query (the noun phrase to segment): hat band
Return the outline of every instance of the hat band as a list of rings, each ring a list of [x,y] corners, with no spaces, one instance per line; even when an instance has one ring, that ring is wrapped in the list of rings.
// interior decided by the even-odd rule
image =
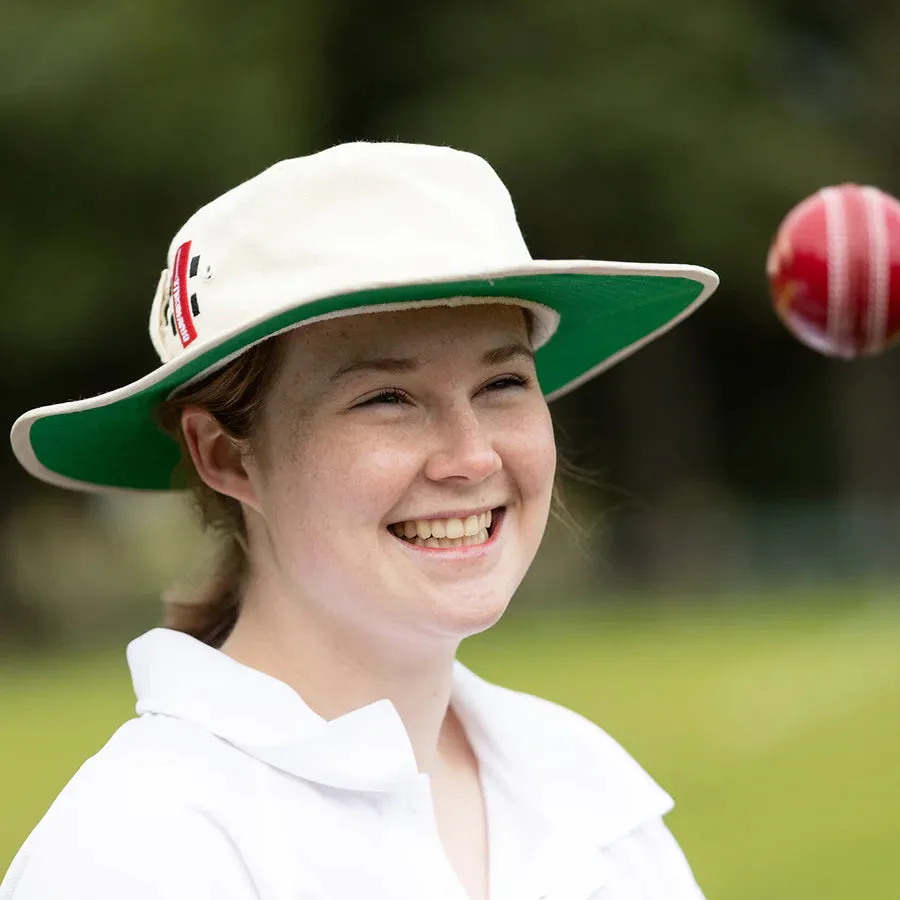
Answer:
[[[249,343],[193,376],[170,392],[166,399],[171,400],[223,368],[256,345],[277,336],[312,324],[356,315],[403,311],[433,307],[454,307],[501,304],[518,306],[531,313],[530,324],[532,347],[535,351],[548,342],[557,329],[560,319],[559,313],[547,306],[533,301],[512,297],[472,296],[457,296],[446,298],[437,298],[414,301],[405,301],[363,306],[331,311],[287,326]]]

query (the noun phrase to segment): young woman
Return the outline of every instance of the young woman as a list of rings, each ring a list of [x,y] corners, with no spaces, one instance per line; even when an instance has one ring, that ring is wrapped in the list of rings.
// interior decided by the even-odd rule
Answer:
[[[498,621],[538,550],[551,502],[557,456],[547,400],[579,384],[675,324],[715,290],[716,276],[704,268],[530,259],[505,188],[483,159],[446,148],[396,144],[349,144],[275,166],[199,210],[176,236],[152,306],[149,332],[163,364],[141,381],[96,398],[31,411],[13,426],[13,449],[30,473],[64,487],[93,490],[192,488],[209,523],[223,532],[223,560],[202,596],[170,606],[167,625],[133,641],[128,652],[139,712],[73,778],[26,842],[0,888],[3,900],[308,900],[348,898],[430,900],[674,900],[701,897],[684,856],[661,820],[673,802],[611,738],[572,711],[486,683],[455,660],[459,643]]]

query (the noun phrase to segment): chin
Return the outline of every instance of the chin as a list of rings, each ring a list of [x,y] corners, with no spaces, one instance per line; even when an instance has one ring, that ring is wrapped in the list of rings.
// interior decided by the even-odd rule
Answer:
[[[432,608],[431,627],[439,633],[461,639],[483,632],[497,623],[508,607],[512,594],[459,597],[449,592],[450,596],[442,596]]]

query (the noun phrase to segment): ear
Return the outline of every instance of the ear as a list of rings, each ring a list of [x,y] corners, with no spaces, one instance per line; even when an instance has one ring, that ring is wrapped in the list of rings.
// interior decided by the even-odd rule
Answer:
[[[216,418],[208,410],[190,405],[181,412],[181,425],[187,447],[196,471],[203,482],[215,491],[233,498],[259,512],[257,495],[246,465],[247,449],[226,431]]]

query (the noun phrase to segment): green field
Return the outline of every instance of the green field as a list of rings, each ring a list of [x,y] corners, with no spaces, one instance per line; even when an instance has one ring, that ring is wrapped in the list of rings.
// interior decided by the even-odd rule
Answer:
[[[668,822],[681,841],[710,900],[846,900],[896,900],[900,895],[900,603],[870,594],[853,604],[830,602],[786,608],[775,604],[722,604],[714,608],[650,607],[638,615],[621,610],[518,617],[464,646],[463,660],[488,678],[562,702],[593,718],[624,744],[677,800]],[[132,710],[131,688],[120,652],[79,657],[7,661],[0,680],[0,869],[4,871],[20,842],[73,771]]]

